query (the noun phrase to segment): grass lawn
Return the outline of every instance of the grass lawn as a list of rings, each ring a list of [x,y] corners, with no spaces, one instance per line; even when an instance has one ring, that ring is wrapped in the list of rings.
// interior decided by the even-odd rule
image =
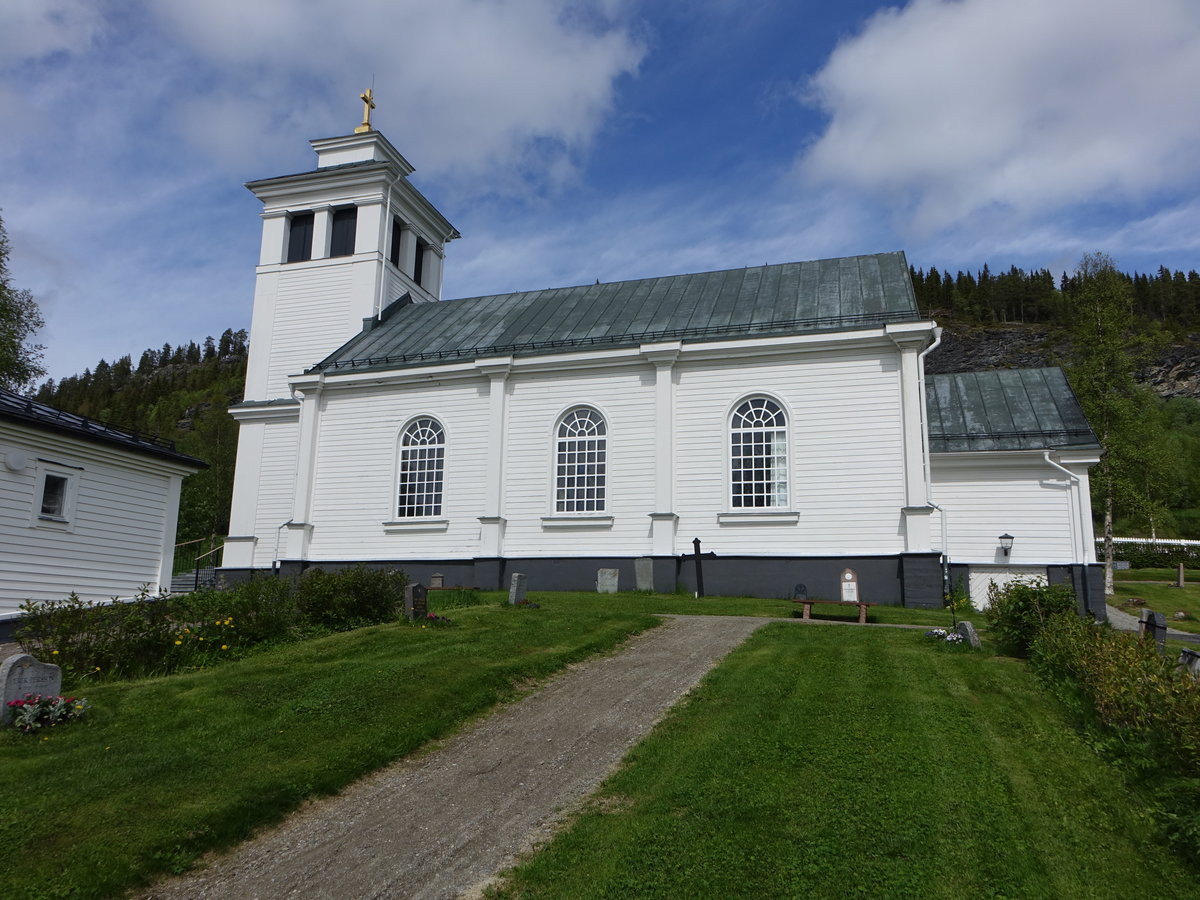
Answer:
[[[1200,632],[1200,573],[1196,573],[1195,581],[1185,577],[1185,588],[1173,587],[1176,576],[1174,571],[1149,569],[1114,572],[1115,599],[1109,598],[1112,605],[1136,616],[1141,608],[1149,608],[1166,616],[1168,626],[1184,631]],[[1145,607],[1126,605],[1128,599],[1137,597],[1146,601]],[[1184,611],[1189,617],[1180,621],[1172,617],[1178,611]],[[1160,574],[1164,577],[1157,579],[1153,576]],[[1156,580],[1162,583],[1149,583]]]
[[[599,606],[615,611],[694,615],[738,615],[788,618],[801,615],[800,605],[784,599],[733,597],[707,597],[699,599],[687,595],[626,592],[610,595],[562,592],[530,592],[527,599],[541,603],[566,604],[572,608],[589,609]],[[951,627],[951,614],[946,608],[926,609],[880,605],[869,607],[868,623],[904,624]],[[812,617],[819,620],[857,622],[858,607],[813,604]],[[498,602],[507,597],[507,592],[483,592],[482,596],[489,601]],[[982,615],[977,613],[967,617],[982,625]]]
[[[942,652],[911,632],[879,629],[828,629],[778,624],[760,631],[730,657],[640,745],[570,828],[512,872],[497,896],[506,898],[747,897],[1194,897],[1188,873],[1156,843],[1143,805],[1065,724],[1060,708],[1040,691],[1022,663],[985,654]]]
[[[455,628],[422,628],[404,624],[380,626],[270,650],[205,671],[137,682],[117,682],[65,687],[93,701],[89,720],[33,736],[6,729],[0,735],[0,897],[106,897],[148,882],[157,874],[181,870],[207,850],[229,846],[282,817],[309,797],[330,793],[437,737],[569,662],[612,647],[628,635],[658,624],[650,615],[582,604],[546,606],[540,610],[480,606],[452,611]]]

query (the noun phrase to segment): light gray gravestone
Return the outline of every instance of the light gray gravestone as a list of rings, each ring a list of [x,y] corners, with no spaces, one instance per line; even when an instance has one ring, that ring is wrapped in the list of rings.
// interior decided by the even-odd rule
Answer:
[[[851,569],[847,568],[843,572],[841,576],[841,601],[846,602],[855,603],[859,602],[859,595],[857,574]]]
[[[7,704],[11,701],[24,699],[26,694],[56,696],[60,694],[62,676],[60,666],[40,662],[32,656],[25,654],[17,654],[8,657],[0,665],[0,685],[3,691],[3,705],[0,709],[0,721],[7,725],[12,719],[11,711]]]
[[[1181,650],[1178,662],[1179,666],[1185,668],[1194,678],[1200,678],[1200,651],[1194,650],[1190,648],[1185,648]]]
[[[426,618],[428,614],[427,599],[427,588],[419,583],[414,583],[405,587],[404,615],[409,619],[413,620]]]
[[[956,631],[965,638],[973,649],[981,649],[981,641],[973,625],[970,621],[960,621],[956,627]]]
[[[1160,653],[1165,652],[1165,646],[1167,627],[1165,617],[1160,613],[1147,609],[1141,609],[1139,617],[1139,636],[1148,637],[1154,640]]]
[[[614,593],[618,592],[619,582],[619,569],[611,568],[599,569],[597,575],[597,593]]]
[[[517,605],[525,602],[527,575],[523,573],[513,573],[511,579],[508,600],[509,604]]]
[[[637,591],[643,591],[652,592],[654,587],[653,570],[653,560],[648,557],[635,558],[635,581]]]
[[[435,573],[431,575],[430,588],[440,588],[444,587],[444,575],[440,573]]]

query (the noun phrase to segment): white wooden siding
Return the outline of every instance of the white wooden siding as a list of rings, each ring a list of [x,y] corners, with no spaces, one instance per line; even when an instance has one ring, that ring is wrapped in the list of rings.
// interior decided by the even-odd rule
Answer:
[[[947,458],[934,454],[931,463],[933,501],[945,510],[949,535],[948,554],[953,562],[1004,565],[1063,563],[1076,562],[1072,550],[1071,495],[1068,479],[1037,458],[1002,462],[994,456],[980,456],[975,459]],[[1010,557],[1005,558],[999,547],[998,536],[1007,533],[1015,537]],[[931,522],[935,550],[941,548],[941,525],[936,511]]]
[[[352,322],[347,311],[352,304],[354,265],[344,264],[286,269],[279,274],[273,326],[270,369],[266,397],[289,397],[287,377],[305,370],[321,360],[359,330],[362,321]]]
[[[0,423],[0,448],[20,448],[31,458],[28,466],[19,474],[0,467],[0,612],[13,610],[24,600],[63,600],[72,590],[88,601],[133,595],[143,585],[158,588],[170,494],[170,467],[126,451],[10,423]],[[71,530],[35,526],[36,461],[40,459],[77,468],[76,499]]]
[[[675,512],[679,515],[677,553],[699,536],[705,548],[724,555],[796,555],[891,554],[905,549],[900,512],[904,504],[903,445],[897,355],[874,350],[815,353],[778,361],[731,361],[718,364],[680,363],[676,393],[676,466]],[[779,399],[787,409],[789,428],[790,509],[799,513],[799,523],[783,525],[720,525],[716,516],[729,511],[728,415],[736,401],[759,392]]]
[[[486,459],[497,447],[486,429],[487,413],[486,381],[482,377],[475,381],[409,387],[402,390],[370,387],[352,391],[339,390],[326,395],[322,414],[313,499],[311,558],[317,560],[424,558],[471,558],[478,554]],[[396,476],[397,440],[402,427],[416,415],[433,415],[445,426],[446,444],[442,517],[450,522],[446,531],[385,533],[382,522],[396,520]]]
[[[623,368],[563,373],[514,374],[510,381],[507,416],[503,514],[507,520],[504,547],[506,556],[643,555],[650,554],[650,512],[654,512],[655,444],[655,414],[654,371],[652,365],[639,361]],[[607,424],[606,506],[603,515],[613,516],[611,528],[543,528],[542,517],[560,515],[565,522],[570,516],[554,513],[555,427],[563,411],[579,405],[592,406],[604,416]]]
[[[298,427],[296,422],[264,422],[262,453],[254,531],[258,538],[253,554],[253,565],[257,567],[270,567],[276,558],[277,548],[276,537],[280,537],[278,546],[281,556],[284,538],[280,534],[280,525],[291,519],[296,470]]]

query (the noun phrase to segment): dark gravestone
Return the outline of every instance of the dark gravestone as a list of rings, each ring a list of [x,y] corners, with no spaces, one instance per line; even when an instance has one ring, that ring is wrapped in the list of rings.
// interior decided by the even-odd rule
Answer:
[[[58,696],[61,689],[61,670],[59,666],[40,662],[32,656],[24,654],[11,655],[0,664],[0,690],[2,690],[2,707],[0,707],[0,722],[7,725],[12,719],[11,710],[7,704],[11,701],[24,699],[26,694],[49,696]]]
[[[407,586],[405,590],[404,615],[411,620],[426,618],[428,614],[427,599],[427,588],[419,583],[415,583]]]
[[[981,649],[981,641],[973,625],[970,621],[960,621],[955,629],[969,644],[974,649]]]
[[[526,597],[526,593],[527,575],[523,573],[513,573],[511,579],[508,600],[509,604],[518,605],[525,603]]]
[[[1139,627],[1138,632],[1140,636],[1149,638],[1154,640],[1160,653],[1165,652],[1165,646],[1167,627],[1165,617],[1160,613],[1147,609],[1142,609],[1139,618]]]

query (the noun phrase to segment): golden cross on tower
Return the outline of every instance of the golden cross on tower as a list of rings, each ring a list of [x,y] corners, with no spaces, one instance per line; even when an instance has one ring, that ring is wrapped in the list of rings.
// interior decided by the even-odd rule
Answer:
[[[368,88],[360,97],[364,104],[363,121],[361,125],[356,128],[354,133],[363,133],[373,131],[370,120],[371,114],[371,110],[375,108],[372,88]]]

